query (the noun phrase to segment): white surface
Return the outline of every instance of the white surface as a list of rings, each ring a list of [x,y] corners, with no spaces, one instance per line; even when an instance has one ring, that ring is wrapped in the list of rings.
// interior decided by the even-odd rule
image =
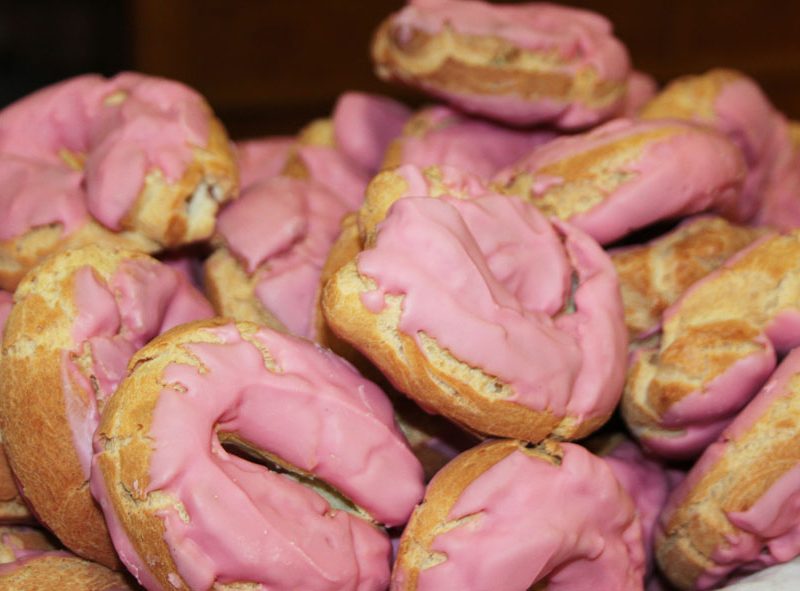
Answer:
[[[732,591],[796,591],[800,590],[800,558],[799,558],[784,564],[774,566],[749,576],[737,582],[721,589]]]

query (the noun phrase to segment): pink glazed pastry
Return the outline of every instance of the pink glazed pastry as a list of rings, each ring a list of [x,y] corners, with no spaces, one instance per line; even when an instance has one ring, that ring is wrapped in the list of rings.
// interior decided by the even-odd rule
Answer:
[[[609,20],[593,12],[543,3],[500,5],[477,1],[439,0],[410,0],[405,8],[387,18],[380,26],[373,41],[372,54],[377,73],[383,79],[399,81],[444,99],[460,109],[504,123],[524,125],[546,122],[568,129],[595,125],[617,114],[623,105],[630,66],[628,52],[619,40],[614,37]]]
[[[445,106],[432,106],[418,111],[406,124],[402,134],[390,144],[383,162],[383,169],[390,169],[405,164],[415,165],[422,168],[435,165],[456,167],[488,180],[501,169],[512,164],[538,147],[557,137],[557,133],[550,130],[522,131],[505,128],[482,120],[468,117]]]
[[[285,167],[290,156],[295,140],[292,136],[274,136],[237,142],[236,149],[240,178],[240,185],[242,190],[264,179],[279,175]]]
[[[108,234],[121,233],[150,251],[207,238],[212,234],[218,205],[234,197],[238,174],[224,129],[200,95],[177,82],[127,72],[110,79],[88,74],[42,89],[0,111],[0,205],[7,214],[0,225],[0,271],[17,264],[14,277],[17,282],[25,270],[96,220],[98,228]],[[92,236],[77,240],[85,244],[100,233],[96,227]]]
[[[100,246],[91,246],[55,254],[28,274],[15,293],[15,304],[7,322],[0,373],[0,411],[5,449],[22,494],[37,516],[65,545],[79,555],[114,568],[119,566],[101,513],[88,491],[91,457],[91,439],[104,407],[124,375],[131,355],[158,333],[184,322],[213,316],[210,304],[180,273],[143,254]]]
[[[337,102],[331,119],[319,119],[309,124],[300,132],[284,171],[286,175],[303,180],[312,179],[337,194],[350,210],[356,210],[362,203],[367,182],[378,170],[385,151],[392,139],[400,134],[410,113],[406,107],[385,97],[350,92],[341,96]]]
[[[106,515],[115,545],[125,565],[148,590],[203,589],[235,582],[276,590],[383,591],[389,580],[390,538],[375,524],[402,525],[423,495],[422,469],[394,422],[391,404],[382,392],[334,354],[307,341],[251,324],[220,320],[193,323],[162,335],[134,356],[130,372],[107,407],[95,437],[92,488]]]
[[[610,259],[592,239],[568,224],[552,225],[532,206],[516,198],[487,194],[469,200],[453,196],[404,198],[394,202],[361,253],[334,274],[323,291],[323,311],[332,331],[361,351],[387,376],[394,386],[426,408],[480,433],[538,441],[551,434],[570,439],[584,436],[603,424],[617,404],[624,376],[627,343],[618,284]]]
[[[800,350],[795,349],[784,360],[758,394],[703,454],[683,482],[672,494],[660,519],[657,542],[657,556],[661,567],[679,589],[712,589],[732,576],[755,571],[779,563],[787,562],[800,554],[800,451],[797,425],[800,414]]]
[[[14,562],[0,565],[0,588],[17,591],[35,591],[55,589],[62,591],[136,591],[137,587],[127,576],[113,571],[101,565],[77,557],[67,552],[59,551],[27,551]]]
[[[714,440],[758,391],[775,368],[777,357],[800,344],[800,275],[797,271],[800,258],[800,230],[786,235],[767,234],[727,261],[723,266],[696,283],[664,313],[661,332],[656,336],[654,345],[634,351],[622,400],[623,416],[632,431],[646,447],[662,456],[676,458],[694,458]]]
[[[644,119],[681,119],[701,124],[720,131],[739,147],[747,165],[748,172],[743,189],[737,216],[741,221],[751,220],[762,207],[765,190],[773,181],[783,151],[791,152],[787,120],[777,112],[756,82],[739,71],[724,69],[713,69],[701,75],[681,77],[671,83],[657,96],[644,107],[638,116]]]
[[[586,133],[557,139],[543,146],[496,176],[494,186],[499,192],[515,195],[534,204],[547,215],[567,220],[603,244],[607,244],[660,220],[671,219],[711,209],[736,221],[739,198],[747,170],[739,149],[723,135],[715,131],[679,121],[638,121],[618,119]]]
[[[622,489],[606,463],[578,445],[548,441],[536,447],[510,440],[499,440],[483,444],[458,456],[438,473],[429,484],[422,504],[416,509],[402,536],[392,579],[391,591],[469,591],[546,589],[550,591],[588,591],[597,589],[620,591],[642,591],[644,575],[644,557],[639,520],[629,495]]]
[[[323,320],[319,311],[321,273],[329,251],[340,232],[340,222],[349,209],[339,196],[313,180],[273,177],[256,183],[245,188],[241,197],[221,214],[218,221],[218,233],[222,246],[205,262],[205,284],[209,297],[220,315],[261,323],[286,332],[311,339],[319,338]]]

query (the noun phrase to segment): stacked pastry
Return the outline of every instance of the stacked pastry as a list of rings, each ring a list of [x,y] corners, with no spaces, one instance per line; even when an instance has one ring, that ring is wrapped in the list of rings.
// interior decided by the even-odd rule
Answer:
[[[799,407],[794,398],[800,377],[800,289],[795,273],[800,247],[800,147],[796,127],[774,108],[752,79],[724,69],[676,80],[659,92],[652,78],[633,69],[626,49],[600,14],[547,4],[494,5],[472,0],[413,0],[378,26],[372,49],[377,73],[445,101],[413,111],[389,98],[352,92],[341,95],[329,117],[311,122],[294,137],[259,138],[233,145],[201,97],[178,83],[132,74],[77,78],[40,91],[0,112],[0,200],[9,213],[0,228],[0,315],[6,322],[0,366],[0,423],[8,467],[0,466],[0,517],[9,528],[0,532],[0,580],[13,589],[64,588],[89,589],[462,590],[708,589],[800,555]]]

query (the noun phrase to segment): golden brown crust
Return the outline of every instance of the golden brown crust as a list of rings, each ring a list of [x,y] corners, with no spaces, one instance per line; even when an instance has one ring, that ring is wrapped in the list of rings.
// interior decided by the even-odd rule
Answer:
[[[482,433],[531,441],[540,441],[551,434],[566,438],[578,438],[595,430],[606,420],[598,418],[580,422],[567,417],[558,417],[547,411],[537,411],[507,400],[509,386],[477,369],[459,361],[427,335],[420,335],[419,342],[398,329],[402,296],[386,296],[386,306],[377,315],[365,308],[360,295],[375,288],[370,280],[359,274],[355,262],[351,260],[329,280],[323,291],[322,307],[329,325],[336,334],[353,345],[374,363],[395,386],[425,408],[431,409],[472,430]]]
[[[394,570],[404,573],[397,591],[414,591],[421,571],[443,561],[446,557],[431,548],[437,535],[455,526],[447,517],[463,492],[486,471],[517,450],[553,464],[558,462],[559,447],[553,442],[547,442],[533,449],[518,441],[508,440],[497,440],[480,445],[459,455],[438,472],[427,487],[424,499],[414,512],[402,535]],[[398,583],[396,578],[393,583]]]
[[[313,121],[306,125],[298,134],[296,142],[290,150],[287,156],[286,163],[281,173],[286,176],[302,180],[306,180],[310,178],[310,173],[306,165],[298,152],[298,148],[304,146],[312,146],[335,147],[333,127],[333,121],[329,118],[322,118]]]
[[[119,567],[117,556],[111,544],[102,514],[89,493],[88,482],[73,444],[74,438],[66,405],[65,375],[74,398],[85,402],[94,397],[69,371],[66,364],[71,360],[83,371],[89,371],[75,353],[63,353],[75,350],[71,328],[78,312],[74,297],[74,275],[80,269],[90,265],[97,277],[108,280],[122,261],[142,259],[151,260],[147,255],[115,248],[88,246],[80,249],[66,251],[47,259],[27,275],[15,292],[15,304],[7,321],[0,374],[0,417],[9,462],[21,485],[26,498],[34,508],[38,517],[75,553],[113,568]],[[92,375],[84,378],[90,383]]]
[[[509,175],[504,183],[495,183],[494,189],[504,194],[514,195],[531,203],[547,215],[567,220],[574,216],[591,210],[604,202],[614,191],[632,178],[635,174],[629,164],[636,161],[646,147],[671,137],[686,134],[685,124],[675,124],[640,130],[620,140],[607,142],[566,156],[533,172],[523,167]],[[534,190],[540,178],[555,178],[564,180],[549,189],[539,192]]]
[[[5,453],[1,444],[0,446],[0,523],[31,523],[35,521],[23,499],[20,495]]]
[[[125,576],[114,572],[100,565],[60,552],[51,552],[21,561],[16,569],[9,565],[0,575],[0,588],[18,591],[42,591],[56,589],[63,591],[134,591],[139,588]]]
[[[642,108],[638,115],[640,119],[677,119],[712,123],[716,120],[715,102],[723,87],[738,80],[747,78],[741,72],[729,69],[717,68],[700,75],[682,76],[671,82]]]
[[[656,555],[663,571],[678,588],[691,589],[701,574],[715,564],[711,557],[717,551],[730,548],[730,541],[742,532],[728,520],[726,513],[745,511],[752,507],[776,481],[800,463],[800,379],[796,374],[789,383],[788,394],[775,400],[756,422],[735,438],[727,442],[722,455],[697,482],[671,514],[667,516],[663,531],[656,540]]]
[[[797,151],[800,151],[800,122],[796,121],[789,121],[789,130],[790,136],[792,143]]]
[[[178,501],[159,491],[145,492],[150,490],[150,457],[153,451],[152,441],[149,437],[155,407],[162,389],[170,386],[163,384],[162,375],[167,366],[176,362],[196,366],[201,363],[183,347],[183,343],[218,343],[219,339],[206,329],[227,324],[227,320],[218,319],[186,324],[175,328],[157,337],[137,353],[130,361],[128,374],[107,405],[96,434],[102,449],[95,457],[94,469],[103,480],[110,508],[115,514],[123,531],[136,533],[128,536],[130,543],[142,561],[150,566],[150,574],[166,589],[176,588],[169,577],[178,571],[165,540],[165,527],[158,513],[165,508],[179,505]]]
[[[287,329],[270,311],[265,308],[255,293],[255,288],[258,282],[258,272],[251,275],[247,273],[245,269],[226,248],[219,248],[206,261],[204,265],[204,284],[207,296],[218,315],[265,325],[278,331],[286,333]]]
[[[327,324],[323,313],[321,300],[322,288],[337,270],[353,258],[361,251],[362,243],[359,233],[356,213],[352,213],[345,216],[342,221],[340,235],[332,245],[322,269],[320,280],[320,288],[317,294],[315,308],[315,321],[317,341],[324,346],[329,348],[361,369],[364,364],[368,363],[352,346],[337,337]]]
[[[762,238],[690,290],[677,303],[673,313],[663,326],[659,346],[656,350],[646,352],[630,367],[622,403],[622,410],[628,424],[636,433],[645,434],[658,431],[662,414],[690,393],[706,390],[711,382],[738,361],[764,349],[761,338],[766,327],[781,311],[796,310],[800,299],[800,274],[793,272],[800,257],[800,231],[785,235],[774,235]]]
[[[380,25],[373,40],[372,55],[378,76],[384,79],[394,79],[437,92],[487,96],[513,96],[531,102],[548,98],[561,102],[578,102],[593,107],[602,108],[618,103],[626,93],[626,83],[601,80],[593,67],[579,68],[573,77],[558,70],[567,63],[548,51],[535,51],[520,47],[500,37],[467,35],[456,32],[447,24],[438,32],[430,34],[421,30],[414,30],[409,34],[401,34],[394,28],[393,17],[389,17]]]
[[[719,217],[699,217],[681,225],[673,231],[647,244],[623,249],[612,253],[612,259],[619,277],[629,336],[633,339],[657,326],[664,310],[678,299],[691,285],[717,268],[728,258],[764,234],[764,230],[734,225]]]
[[[13,526],[0,526],[0,564],[4,564],[14,562],[17,558],[20,551],[49,551],[58,549],[53,540],[43,531],[29,527]]]
[[[13,291],[26,273],[47,256],[68,249],[90,244],[105,244],[116,247],[137,250],[148,253],[156,252],[159,248],[157,244],[134,232],[113,232],[93,221],[88,221],[81,228],[64,237],[60,223],[34,228],[20,236],[0,242],[0,289]]]
[[[238,191],[238,169],[232,146],[222,125],[217,119],[211,117],[208,144],[204,147],[192,146],[194,160],[189,164],[180,180],[170,184],[159,170],[150,171],[145,178],[144,186],[135,204],[122,220],[123,229],[134,231],[164,247],[173,247],[208,238],[213,234],[219,206],[234,197]]]

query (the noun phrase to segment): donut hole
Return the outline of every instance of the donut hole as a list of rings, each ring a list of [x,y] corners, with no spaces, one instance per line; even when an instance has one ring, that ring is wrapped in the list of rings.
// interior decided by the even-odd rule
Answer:
[[[260,449],[239,438],[235,433],[218,432],[217,436],[222,447],[228,454],[258,465],[262,466],[275,473],[280,474],[312,490],[324,499],[330,506],[332,510],[342,510],[376,525],[376,520],[341,492],[326,482],[284,460],[276,455]]]

